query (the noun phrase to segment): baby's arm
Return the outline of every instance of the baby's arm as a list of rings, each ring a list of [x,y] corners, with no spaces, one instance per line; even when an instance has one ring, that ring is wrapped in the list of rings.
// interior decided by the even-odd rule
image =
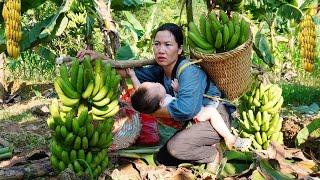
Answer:
[[[127,74],[130,76],[134,89],[137,89],[141,84],[136,75],[133,69],[129,68],[127,69],[126,70]]]

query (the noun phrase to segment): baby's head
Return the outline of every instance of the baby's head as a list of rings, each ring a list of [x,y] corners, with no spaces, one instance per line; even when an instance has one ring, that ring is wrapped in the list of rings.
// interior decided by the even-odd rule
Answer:
[[[164,99],[166,95],[166,91],[164,87],[164,86],[159,83],[147,82],[145,82],[140,85],[138,89],[136,89],[134,93],[131,97],[131,102],[134,109],[138,111],[143,113],[150,114],[154,112],[160,108],[160,104]]]

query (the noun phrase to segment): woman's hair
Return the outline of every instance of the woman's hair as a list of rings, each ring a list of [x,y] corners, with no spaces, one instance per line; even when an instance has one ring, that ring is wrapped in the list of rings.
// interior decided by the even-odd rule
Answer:
[[[160,103],[161,99],[159,96],[151,97],[148,92],[147,88],[143,87],[141,87],[136,90],[135,91],[131,97],[131,99],[132,107],[137,111],[148,114],[152,114],[153,113],[160,108]]]
[[[182,47],[183,45],[183,39],[184,41],[183,33],[181,27],[180,27],[177,25],[173,23],[166,23],[162,25],[158,27],[158,28],[155,33],[155,35],[160,31],[164,31],[166,30],[172,33],[178,45],[178,47]]]

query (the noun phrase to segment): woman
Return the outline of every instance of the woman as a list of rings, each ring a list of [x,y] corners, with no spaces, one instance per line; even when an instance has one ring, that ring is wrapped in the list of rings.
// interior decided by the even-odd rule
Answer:
[[[162,107],[152,114],[157,117],[169,117],[184,124],[184,128],[200,110],[203,105],[208,103],[209,99],[203,97],[203,93],[213,96],[221,96],[221,93],[215,85],[209,80],[204,72],[197,65],[190,65],[183,69],[177,78],[177,72],[182,65],[188,62],[183,55],[183,34],[180,27],[171,23],[166,23],[157,29],[154,39],[153,47],[155,59],[157,64],[146,67],[134,69],[136,75],[140,82],[157,82],[163,84],[167,94],[174,96],[174,92],[171,85],[172,80],[178,78],[179,90],[177,94],[176,99],[169,103],[166,107]],[[220,141],[220,137],[211,125],[209,121],[205,121],[193,124],[189,127],[181,130],[174,135],[163,147],[157,155],[157,161],[162,164],[167,165],[176,165],[185,162],[210,163],[220,158],[218,152],[216,145]],[[228,126],[230,126],[229,117],[230,117],[224,104],[220,103],[217,109]],[[119,73],[122,77],[129,77],[125,70],[120,70]]]

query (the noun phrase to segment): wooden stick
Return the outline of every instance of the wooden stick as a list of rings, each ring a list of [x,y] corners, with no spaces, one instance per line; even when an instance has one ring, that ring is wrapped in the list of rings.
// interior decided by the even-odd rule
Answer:
[[[119,68],[121,69],[124,68],[141,67],[147,65],[151,65],[156,63],[154,59],[145,59],[143,60],[103,60],[104,63],[111,63],[112,67]],[[63,62],[67,62],[65,63],[70,64],[72,60],[72,57],[68,56],[64,57],[63,58]]]

